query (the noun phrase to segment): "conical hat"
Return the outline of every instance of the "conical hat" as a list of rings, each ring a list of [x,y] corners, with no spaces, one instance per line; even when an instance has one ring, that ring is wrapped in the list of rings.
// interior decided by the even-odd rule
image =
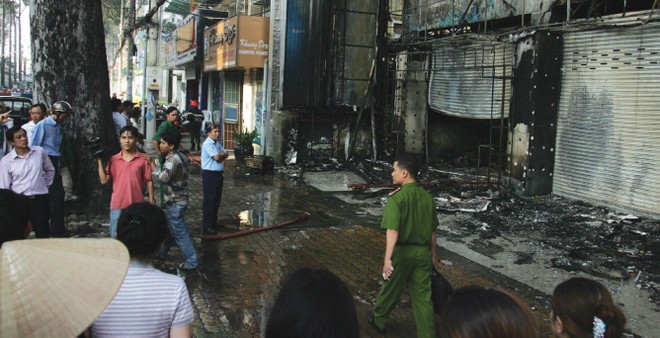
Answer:
[[[111,239],[35,239],[5,242],[0,249],[0,337],[75,337],[84,331],[102,312],[109,304],[121,286],[128,269],[129,257],[127,249],[121,242]]]

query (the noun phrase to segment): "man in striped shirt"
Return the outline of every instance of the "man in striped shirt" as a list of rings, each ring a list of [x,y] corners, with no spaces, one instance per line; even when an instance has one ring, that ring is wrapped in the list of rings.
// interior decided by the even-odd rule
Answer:
[[[161,135],[159,146],[161,154],[165,156],[164,161],[158,166],[152,162],[152,179],[162,183],[161,188],[164,191],[162,205],[165,209],[168,220],[169,229],[171,237],[179,247],[184,257],[184,262],[178,265],[178,268],[182,270],[193,270],[197,268],[198,264],[197,256],[191,239],[189,233],[189,228],[185,220],[185,211],[188,205],[188,171],[189,159],[178,151],[181,139],[180,133],[166,132]],[[168,238],[165,242],[159,256],[162,259],[166,259],[171,245],[172,240]]]
[[[154,268],[151,263],[164,240],[167,233],[167,221],[165,213],[159,207],[146,203],[136,203],[125,209],[120,218],[117,231],[117,239],[127,247],[131,260],[124,282],[110,304],[93,324],[91,328],[93,337],[191,337],[191,324],[193,320],[193,312],[187,287],[180,277],[164,273]]]

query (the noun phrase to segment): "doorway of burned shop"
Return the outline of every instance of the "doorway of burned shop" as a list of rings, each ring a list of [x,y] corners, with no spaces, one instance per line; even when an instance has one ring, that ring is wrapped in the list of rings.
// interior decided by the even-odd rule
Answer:
[[[488,184],[497,188],[510,173],[508,153],[513,146],[509,130],[509,119],[514,61],[514,45],[490,40],[484,36],[467,39],[447,39],[431,44],[427,50],[405,51],[388,54],[386,113],[381,126],[384,137],[381,141],[382,147],[395,154],[403,152],[420,155],[429,163],[457,169],[478,171],[487,177]]]

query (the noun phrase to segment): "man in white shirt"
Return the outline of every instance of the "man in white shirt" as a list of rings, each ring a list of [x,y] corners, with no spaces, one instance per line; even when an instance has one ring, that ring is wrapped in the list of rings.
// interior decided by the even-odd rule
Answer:
[[[120,131],[123,127],[127,125],[127,119],[122,115],[121,111],[123,111],[122,105],[122,101],[116,98],[112,98],[111,101],[112,116],[114,124],[116,136],[119,141],[120,135]]]
[[[22,129],[26,131],[28,140],[32,137],[33,131],[37,123],[45,118],[47,110],[46,106],[42,102],[37,104],[32,105],[30,112],[30,121],[22,125]]]

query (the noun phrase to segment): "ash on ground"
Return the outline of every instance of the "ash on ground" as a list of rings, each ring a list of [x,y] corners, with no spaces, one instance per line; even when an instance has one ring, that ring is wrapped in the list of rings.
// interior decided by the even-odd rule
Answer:
[[[513,264],[521,265],[539,263],[539,255],[552,255],[544,258],[550,262],[550,267],[571,272],[580,272],[602,279],[617,281],[633,281],[638,289],[649,290],[651,300],[657,307],[660,303],[660,221],[556,196],[521,197],[501,190],[495,190],[488,181],[484,170],[449,165],[422,168],[418,179],[435,198],[441,218],[447,220],[441,224],[440,233],[453,241],[464,242],[469,248],[489,257],[504,250],[512,250]],[[379,161],[362,161],[351,168],[373,184],[391,183],[391,163]]]

